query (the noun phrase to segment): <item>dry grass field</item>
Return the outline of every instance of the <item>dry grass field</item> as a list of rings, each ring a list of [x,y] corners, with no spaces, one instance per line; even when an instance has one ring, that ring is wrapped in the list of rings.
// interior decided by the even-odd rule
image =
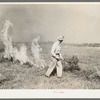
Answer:
[[[27,65],[21,65],[18,63],[7,61],[8,60],[2,61],[3,48],[4,47],[0,46],[0,73],[7,79],[0,83],[0,89],[100,89],[100,76],[99,72],[100,64],[100,48],[98,47],[85,47],[69,46],[65,45],[63,46],[62,47],[62,54],[66,59],[71,57],[71,56],[75,55],[77,56],[79,60],[79,64],[80,70],[75,70],[71,71],[67,70],[68,71],[63,71],[63,76],[62,78],[58,78],[57,79],[56,74],[51,76],[50,78],[45,77],[45,73],[47,69],[47,68],[40,70],[41,69],[34,67],[36,66],[31,67]],[[43,50],[42,53],[42,55],[48,65],[49,65],[51,57],[50,51],[51,49],[51,45],[49,44],[42,44],[41,46]],[[31,60],[33,59],[32,56],[30,48],[30,46],[28,46],[28,55]],[[63,61],[63,67],[67,67],[65,63]]]

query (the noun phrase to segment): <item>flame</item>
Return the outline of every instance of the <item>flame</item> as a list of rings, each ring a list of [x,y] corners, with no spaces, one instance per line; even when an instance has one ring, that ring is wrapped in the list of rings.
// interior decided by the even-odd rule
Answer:
[[[34,65],[32,61],[28,58],[27,53],[27,46],[26,48],[25,44],[21,44],[23,45],[19,48],[19,50],[15,47],[13,50],[14,60],[16,61],[17,59],[20,63],[22,65],[28,62],[29,63],[32,65]]]
[[[20,47],[19,51],[16,47],[13,47],[12,43],[12,39],[10,35],[8,33],[10,32],[8,31],[10,27],[13,27],[13,25],[9,20],[5,20],[3,28],[1,31],[1,35],[0,33],[1,37],[1,40],[3,43],[5,47],[5,49],[3,50],[5,50],[4,54],[4,58],[6,58],[10,59],[12,57],[15,61],[18,60],[19,61],[21,65],[28,62],[29,63],[32,65],[34,65],[32,61],[28,59],[27,52],[27,48],[24,44]]]
[[[33,39],[31,47],[31,49],[34,59],[35,63],[37,67],[42,69],[46,67],[46,63],[45,62],[42,58],[40,52],[41,54],[42,49],[38,43],[38,42],[40,38],[40,36],[36,37],[38,38]]]
[[[27,46],[26,48],[25,44],[22,44],[19,49],[15,47],[13,47],[12,42],[12,38],[9,34],[9,28],[12,27],[13,27],[13,25],[9,20],[5,20],[3,28],[1,31],[1,35],[0,33],[1,37],[1,39],[5,47],[4,58],[8,58],[9,59],[13,58],[14,61],[19,61],[21,65],[22,65],[28,62],[28,63],[37,67],[41,68],[41,69],[45,67],[46,65],[45,61],[43,60],[40,53],[42,50],[42,49],[38,43],[38,42],[40,38],[40,36],[36,37],[38,38],[33,39],[31,49],[32,53],[34,58],[35,64],[28,58],[27,53]]]
[[[9,59],[14,56],[12,54],[13,52],[12,39],[8,33],[9,28],[12,27],[13,27],[13,25],[9,20],[5,20],[3,28],[1,31],[1,35],[0,33],[1,37],[1,40],[3,43],[5,47],[4,58],[7,58]]]

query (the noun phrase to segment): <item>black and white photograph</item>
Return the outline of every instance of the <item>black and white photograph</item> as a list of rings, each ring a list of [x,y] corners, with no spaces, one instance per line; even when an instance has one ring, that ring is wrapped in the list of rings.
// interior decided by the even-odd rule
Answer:
[[[93,3],[50,3],[34,3],[30,4],[26,3],[24,4],[10,3],[8,4],[0,4],[0,89],[33,89],[31,90],[38,89],[75,89],[73,90],[80,89],[85,89],[83,90],[90,89],[94,90],[96,89],[100,89],[100,3],[97,4]]]

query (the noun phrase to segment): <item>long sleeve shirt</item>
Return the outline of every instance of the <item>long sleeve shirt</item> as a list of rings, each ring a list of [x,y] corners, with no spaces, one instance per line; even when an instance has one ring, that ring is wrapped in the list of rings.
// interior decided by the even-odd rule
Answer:
[[[51,52],[52,56],[57,57],[57,55],[58,53],[61,59],[63,58],[61,54],[61,46],[58,41],[54,43],[52,47]]]

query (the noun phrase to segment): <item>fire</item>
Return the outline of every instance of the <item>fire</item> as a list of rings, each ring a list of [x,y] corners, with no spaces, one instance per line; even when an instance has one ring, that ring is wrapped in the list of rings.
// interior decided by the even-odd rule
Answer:
[[[5,47],[4,58],[10,59],[10,58],[14,56],[12,54],[13,52],[12,39],[8,33],[9,28],[12,27],[13,27],[13,25],[9,20],[5,20],[5,22],[2,30],[1,31],[1,35],[0,33],[1,37],[1,40],[3,43]]]
[[[35,63],[37,67],[42,69],[46,67],[46,63],[45,62],[42,58],[40,52],[41,54],[42,49],[38,43],[38,42],[40,38],[40,36],[36,37],[38,38],[33,39],[31,47],[31,49],[34,59]]]
[[[15,61],[19,61],[21,65],[22,65],[28,62],[29,64],[34,65],[32,61],[28,58],[27,53],[27,46],[26,48],[25,44],[21,44],[23,45],[19,48],[19,50],[15,47],[13,50],[13,56]]]
[[[12,39],[10,35],[9,34],[9,28],[12,27],[13,27],[13,25],[9,20],[5,20],[3,28],[1,31],[1,35],[0,33],[1,37],[1,40],[3,43],[5,47],[5,49],[3,50],[5,50],[4,54],[4,58],[11,59],[12,57],[14,61],[19,61],[21,65],[28,62],[29,63],[32,65],[33,65],[33,62],[32,61],[28,59],[27,52],[27,48],[24,44],[20,47],[19,51],[16,47],[13,47],[12,43]]]
[[[13,58],[13,61],[19,61],[21,65],[26,64],[24,63],[28,63],[42,69],[43,68],[47,65],[46,64],[44,60],[42,58],[40,53],[42,50],[42,49],[38,43],[38,42],[40,38],[39,36],[35,39],[33,39],[31,49],[34,59],[35,62],[34,63],[28,58],[27,53],[27,46],[26,48],[25,44],[22,44],[19,49],[17,47],[13,47],[12,42],[12,38],[9,33],[9,28],[12,27],[13,27],[13,25],[9,20],[5,20],[3,28],[1,31],[1,32],[0,36],[1,34],[1,39],[5,47],[4,58],[10,59]]]

